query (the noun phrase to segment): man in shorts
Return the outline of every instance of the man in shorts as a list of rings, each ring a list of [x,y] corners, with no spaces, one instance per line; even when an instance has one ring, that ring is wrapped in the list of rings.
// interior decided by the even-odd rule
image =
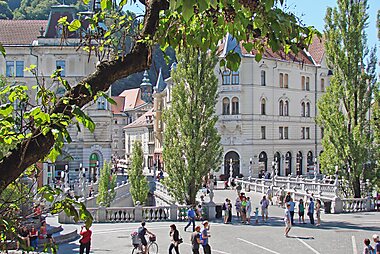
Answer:
[[[145,254],[148,254],[147,241],[145,237],[146,234],[148,234],[154,237],[155,235],[151,232],[145,227],[145,222],[142,222],[141,225],[138,230],[138,235],[141,241],[142,247],[143,245],[143,250]]]
[[[291,206],[288,202],[286,205],[284,220],[285,224],[285,229],[284,234],[287,238],[288,236],[288,234],[292,226],[291,217],[290,208]]]
[[[269,201],[267,200],[265,195],[264,195],[262,200],[260,202],[261,208],[262,220],[266,222],[268,221],[268,213]]]

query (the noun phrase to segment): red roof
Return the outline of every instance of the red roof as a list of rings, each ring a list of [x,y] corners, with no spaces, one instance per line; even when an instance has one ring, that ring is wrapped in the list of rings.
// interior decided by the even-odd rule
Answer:
[[[319,38],[316,36],[314,36],[311,44],[308,49],[308,51],[313,58],[315,60],[316,64],[321,64],[325,52],[324,47],[324,38]]]
[[[0,42],[4,45],[31,45],[33,41],[37,39],[38,36],[40,36],[40,32],[41,26],[45,31],[48,21],[46,20],[0,20]]]
[[[133,122],[124,127],[124,129],[134,128],[148,126],[152,126],[153,124],[153,108],[152,108],[137,119]]]
[[[116,105],[111,104],[111,109],[112,113],[117,114],[119,114],[123,112],[124,104],[124,97],[116,96],[112,96],[112,98],[116,103]]]
[[[132,89],[124,90],[119,96],[119,97],[123,97],[125,98],[124,102],[124,106],[123,111],[133,110],[134,109],[146,103],[141,99],[140,92],[140,88],[136,88]]]

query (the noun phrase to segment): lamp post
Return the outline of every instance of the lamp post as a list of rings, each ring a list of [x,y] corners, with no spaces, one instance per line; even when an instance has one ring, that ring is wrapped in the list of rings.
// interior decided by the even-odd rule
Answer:
[[[62,191],[66,190],[65,189],[65,173],[66,172],[62,171],[60,172],[61,186]]]
[[[94,184],[97,180],[97,174],[99,174],[98,170],[99,172],[99,161],[96,161],[96,167],[94,169],[93,178],[93,182]]]
[[[315,157],[314,160],[314,178],[317,179],[317,176],[319,172],[318,171],[318,164],[317,157]]]
[[[249,167],[249,181],[250,181],[252,177],[252,173],[253,169],[252,167],[253,163],[252,158],[250,158]]]
[[[229,166],[230,164],[229,175],[230,175],[229,178],[229,186],[232,187],[231,182],[232,184],[233,170],[233,162],[232,158],[230,158],[230,161]]]
[[[65,166],[65,176],[64,174],[65,188],[66,186],[67,188],[66,183],[70,189],[69,178],[69,166],[67,163]]]

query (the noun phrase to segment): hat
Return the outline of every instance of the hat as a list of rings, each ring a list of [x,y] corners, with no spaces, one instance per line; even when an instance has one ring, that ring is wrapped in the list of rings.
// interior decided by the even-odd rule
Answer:
[[[202,222],[203,225],[205,225],[209,223],[206,219],[205,221]]]
[[[379,235],[375,234],[371,237],[374,239],[379,239]]]

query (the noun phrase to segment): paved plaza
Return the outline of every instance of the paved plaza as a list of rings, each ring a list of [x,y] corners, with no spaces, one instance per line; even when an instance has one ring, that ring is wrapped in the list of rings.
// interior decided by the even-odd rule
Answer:
[[[213,253],[230,254],[240,253],[244,254],[267,253],[281,254],[294,253],[332,253],[336,254],[341,253],[362,253],[363,243],[363,238],[370,238],[375,233],[380,233],[380,213],[372,212],[349,214],[322,214],[322,225],[318,227],[296,223],[290,232],[290,238],[284,237],[283,209],[276,206],[270,206],[270,221],[264,224],[260,218],[259,224],[243,225],[235,219],[233,225],[226,225],[219,221],[211,222],[210,243]],[[139,223],[103,223],[93,225],[92,253],[132,253],[132,248],[130,234],[139,227]],[[169,234],[169,226],[172,222],[153,222],[147,224],[147,228],[156,234],[159,247],[159,253],[168,253],[168,247],[170,243]],[[175,222],[184,241],[180,246],[181,253],[191,253],[190,240],[190,232],[184,232],[185,222]],[[59,254],[78,253],[79,249],[78,240],[60,246]],[[221,202],[227,197],[235,201],[237,192],[228,190],[221,190],[216,193],[215,202]],[[259,206],[260,194],[247,193],[253,200],[253,207]],[[298,222],[298,216],[295,214],[295,222]]]

